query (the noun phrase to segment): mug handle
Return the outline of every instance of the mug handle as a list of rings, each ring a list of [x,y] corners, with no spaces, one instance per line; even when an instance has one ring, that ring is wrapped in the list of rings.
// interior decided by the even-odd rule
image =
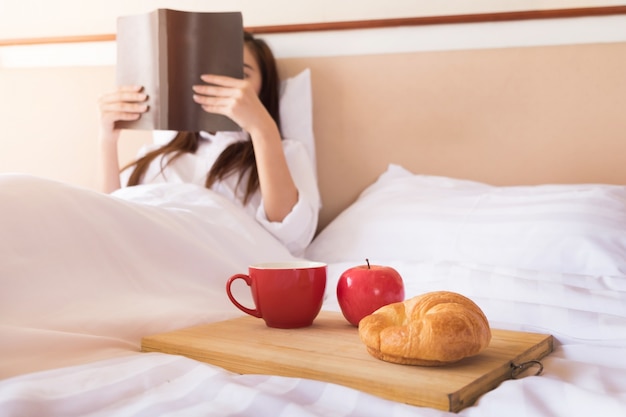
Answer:
[[[251,278],[247,275],[243,274],[235,274],[228,279],[226,286],[226,291],[229,298],[232,303],[238,308],[242,311],[250,315],[258,318],[262,318],[261,313],[258,309],[251,309],[246,307],[241,304],[236,300],[231,292],[231,286],[234,281],[238,279],[243,279],[250,288],[252,282]]]

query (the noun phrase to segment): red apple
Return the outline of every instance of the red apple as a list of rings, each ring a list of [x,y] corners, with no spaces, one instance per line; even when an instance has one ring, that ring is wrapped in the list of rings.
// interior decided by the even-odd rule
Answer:
[[[371,265],[366,258],[367,265],[361,265],[348,269],[340,276],[337,286],[337,297],[339,305],[344,316],[352,325],[357,326],[361,319],[383,306],[396,302],[404,301],[405,294],[403,281],[399,273],[390,266]]]

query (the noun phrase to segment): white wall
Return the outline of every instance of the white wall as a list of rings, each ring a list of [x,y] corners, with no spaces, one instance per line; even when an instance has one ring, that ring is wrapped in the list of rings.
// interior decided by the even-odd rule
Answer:
[[[457,50],[573,44],[626,42],[626,13],[621,15],[572,18],[527,20],[481,23],[449,24],[358,30],[349,30],[278,34],[264,35],[278,59],[307,56],[333,56],[409,52],[414,51]],[[61,67],[116,65],[115,41],[9,46],[0,47],[0,68]]]
[[[161,7],[210,11],[241,10],[246,26],[278,25],[283,24],[378,19],[387,18],[529,10],[626,5],[626,1],[610,0],[388,0],[163,0],[23,0],[19,1],[0,0],[0,40],[83,35],[112,34],[116,32],[116,20],[119,15],[145,12]],[[271,35],[266,37],[278,57],[314,56],[435,50],[463,49],[608,42],[620,42],[626,40],[626,19],[626,15],[564,19],[421,26],[360,31],[312,32],[293,35]],[[17,68],[59,66],[115,65],[115,42],[95,42],[25,46],[0,46],[0,68]]]
[[[616,0],[418,0],[219,0],[20,0],[0,0],[0,39],[10,39],[55,36],[114,33],[116,17],[120,15],[146,12],[157,8],[166,7],[184,10],[213,11],[242,11],[245,25],[250,26],[388,18],[510,11],[625,5],[625,1]]]

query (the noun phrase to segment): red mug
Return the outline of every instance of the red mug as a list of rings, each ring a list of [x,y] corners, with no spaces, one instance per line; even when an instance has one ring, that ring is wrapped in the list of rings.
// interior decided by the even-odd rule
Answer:
[[[257,318],[262,318],[268,327],[281,328],[297,328],[310,326],[321,310],[325,292],[327,267],[326,263],[303,261],[266,263],[250,265],[248,269],[248,274],[235,274],[228,279],[226,286],[227,295],[233,304],[242,311]],[[243,280],[250,288],[255,308],[246,307],[236,300],[231,291],[231,285],[238,279]]]

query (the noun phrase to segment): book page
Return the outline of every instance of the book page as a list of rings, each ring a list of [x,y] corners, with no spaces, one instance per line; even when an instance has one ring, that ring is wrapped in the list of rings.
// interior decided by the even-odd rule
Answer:
[[[116,44],[117,49],[116,81],[118,86],[125,85],[141,85],[149,97],[148,101],[149,109],[139,120],[130,122],[124,121],[116,123],[116,127],[134,129],[156,129],[163,124],[160,117],[161,107],[159,89],[160,84],[159,75],[158,13],[156,11],[148,14],[126,16],[118,19],[117,24]]]

